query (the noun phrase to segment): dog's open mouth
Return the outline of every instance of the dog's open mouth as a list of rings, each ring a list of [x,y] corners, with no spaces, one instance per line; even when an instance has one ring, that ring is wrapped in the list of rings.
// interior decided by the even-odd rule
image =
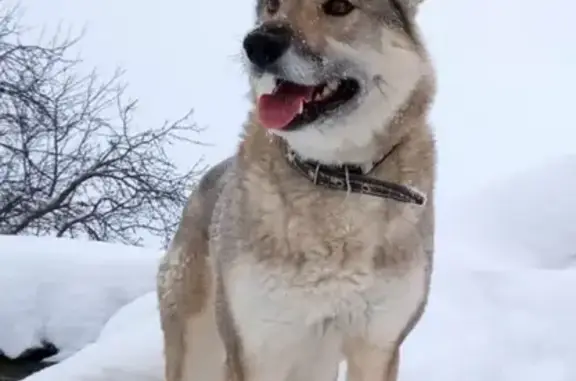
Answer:
[[[322,116],[337,109],[354,98],[361,88],[357,80],[345,78],[347,79],[334,79],[317,86],[306,86],[282,80],[276,80],[276,86],[270,94],[264,94],[259,97],[257,107],[260,123],[266,128],[287,130],[310,123]]]

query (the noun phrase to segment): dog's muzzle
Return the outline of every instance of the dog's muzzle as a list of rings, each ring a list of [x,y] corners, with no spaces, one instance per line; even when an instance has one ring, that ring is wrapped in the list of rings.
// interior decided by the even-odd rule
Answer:
[[[266,71],[280,59],[289,49],[293,38],[293,34],[290,28],[284,25],[276,23],[265,23],[251,32],[244,38],[243,47],[249,60],[257,68],[262,71]]]

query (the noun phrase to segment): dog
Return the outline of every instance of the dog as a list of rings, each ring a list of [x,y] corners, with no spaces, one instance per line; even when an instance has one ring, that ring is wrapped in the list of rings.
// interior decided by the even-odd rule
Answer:
[[[420,5],[418,0],[257,0],[257,24],[246,35],[242,43],[253,103],[236,153],[209,169],[191,194],[176,233],[161,264],[158,275],[159,306],[164,339],[167,381],[335,381],[341,361],[346,360],[349,381],[397,381],[401,345],[424,314],[430,288],[434,246],[434,194],[436,166],[435,139],[427,118],[436,93],[435,72],[415,21]]]

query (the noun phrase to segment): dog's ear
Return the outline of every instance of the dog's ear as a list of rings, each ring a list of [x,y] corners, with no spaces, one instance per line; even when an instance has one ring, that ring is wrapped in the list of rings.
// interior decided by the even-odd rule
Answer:
[[[408,8],[411,9],[416,10],[418,7],[424,0],[404,0]]]
[[[419,7],[423,2],[425,0],[400,0],[400,2],[404,4],[405,9],[410,15],[414,16],[417,14]]]

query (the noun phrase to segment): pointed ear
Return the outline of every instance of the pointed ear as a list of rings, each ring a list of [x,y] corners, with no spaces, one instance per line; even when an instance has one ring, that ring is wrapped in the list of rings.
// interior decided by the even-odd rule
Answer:
[[[405,5],[406,8],[411,15],[414,16],[418,13],[419,7],[423,2],[425,0],[401,0]]]
[[[405,0],[409,8],[414,9],[418,7],[424,0]]]

